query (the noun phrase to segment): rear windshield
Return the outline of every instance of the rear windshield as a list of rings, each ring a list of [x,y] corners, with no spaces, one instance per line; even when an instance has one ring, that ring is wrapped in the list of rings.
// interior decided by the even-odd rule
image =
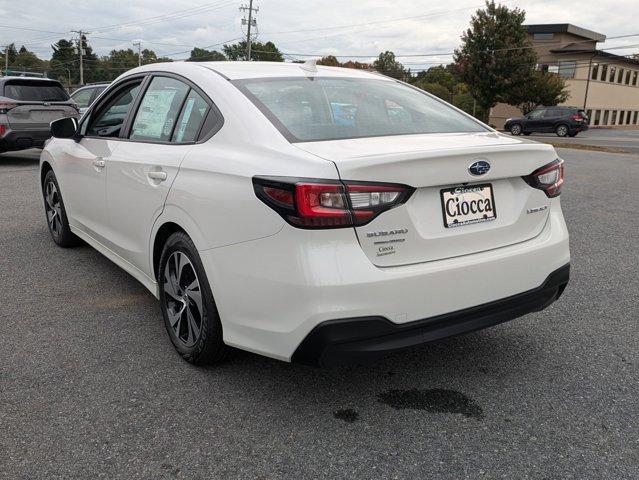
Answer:
[[[31,82],[11,81],[4,84],[4,96],[11,99],[22,101],[65,101],[69,99],[67,92],[63,89],[61,85],[55,82]]]
[[[240,80],[234,82],[291,142],[314,141],[411,134],[466,132],[483,132],[488,131],[482,124],[452,108],[443,102],[420,91],[395,81],[371,79],[336,78],[261,78]]]

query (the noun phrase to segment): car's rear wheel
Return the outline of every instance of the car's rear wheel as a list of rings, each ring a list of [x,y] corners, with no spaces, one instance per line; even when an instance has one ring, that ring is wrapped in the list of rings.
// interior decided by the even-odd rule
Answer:
[[[57,245],[61,247],[66,248],[78,245],[81,241],[70,229],[66,212],[59,185],[54,173],[51,169],[46,175],[42,187],[47,224],[52,238]]]
[[[557,136],[561,137],[565,137],[568,135],[569,131],[568,126],[563,124],[557,126],[555,132]]]
[[[510,128],[510,132],[511,134],[516,136],[521,135],[523,130],[521,125],[519,124],[512,124]]]
[[[196,248],[191,239],[184,232],[176,232],[169,237],[165,244],[160,258],[158,280],[161,306],[166,328],[173,345],[183,358],[192,363],[202,365],[218,362],[224,358],[228,350],[223,341],[221,322],[204,269]]]

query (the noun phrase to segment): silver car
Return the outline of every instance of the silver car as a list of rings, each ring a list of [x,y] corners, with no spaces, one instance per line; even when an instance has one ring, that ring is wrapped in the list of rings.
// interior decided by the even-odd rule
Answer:
[[[78,108],[66,91],[59,82],[51,79],[23,77],[1,77],[0,82],[0,152],[21,150],[35,147],[39,149],[50,136],[50,123],[55,120],[66,117],[78,117]]]
[[[79,108],[81,116],[83,115],[88,108],[100,95],[104,90],[108,87],[109,83],[101,83],[95,84],[87,85],[76,90],[70,95]]]

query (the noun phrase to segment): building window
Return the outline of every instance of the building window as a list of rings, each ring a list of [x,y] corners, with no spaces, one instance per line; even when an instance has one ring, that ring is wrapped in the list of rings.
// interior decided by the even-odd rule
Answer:
[[[613,66],[611,66],[610,69],[610,74],[608,78],[609,83],[610,82],[614,82],[616,78],[617,69]]]
[[[625,110],[624,112],[623,110],[619,112],[618,123],[619,125],[623,125],[624,121]]]
[[[548,72],[549,65],[547,64],[540,64],[539,66],[538,64],[538,69],[543,72]]]
[[[598,126],[600,123],[601,110],[596,110],[595,112],[594,121],[594,125]]]
[[[626,121],[626,125],[631,125],[632,121],[632,113],[634,112],[628,111],[627,114]]]
[[[611,125],[616,125],[617,115],[617,111],[615,110],[613,110],[611,114]]]
[[[599,65],[596,63],[595,62],[592,66],[591,79],[594,80],[598,80],[599,69]]]
[[[621,84],[622,82],[623,84],[624,70],[624,69],[620,67],[617,82]]]
[[[632,73],[631,70],[627,70],[626,73],[625,83],[626,85],[630,85],[631,73]]]
[[[633,122],[635,125],[638,124],[639,111],[635,111],[634,114],[634,120]]]
[[[558,72],[560,77],[565,78],[574,78],[575,74],[576,66],[576,61],[559,61],[559,67]]]
[[[606,64],[602,64],[601,67],[601,71],[602,71],[600,79],[602,81],[606,81],[608,72],[608,65]]]
[[[536,40],[552,40],[554,37],[554,33],[534,33],[533,35],[533,39]]]
[[[592,114],[593,112],[590,108],[588,111],[587,109],[586,115],[590,121],[592,118]]]
[[[637,79],[638,81],[639,72],[634,70],[633,75],[632,85],[635,86],[637,85]]]
[[[608,125],[609,119],[609,112],[610,111],[606,110],[604,112],[602,125]]]

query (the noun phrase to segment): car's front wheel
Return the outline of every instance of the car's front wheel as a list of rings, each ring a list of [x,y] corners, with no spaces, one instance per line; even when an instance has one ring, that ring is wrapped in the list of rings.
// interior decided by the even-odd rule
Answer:
[[[561,137],[565,137],[568,135],[569,131],[568,126],[562,124],[557,126],[555,132],[557,136]]]
[[[52,238],[57,245],[61,247],[66,248],[78,245],[81,241],[70,229],[66,212],[59,185],[53,171],[49,170],[46,175],[42,185],[45,211],[48,227]]]
[[[523,130],[521,125],[519,124],[512,124],[510,128],[510,134],[516,136],[521,135]]]
[[[167,331],[174,346],[184,359],[192,363],[201,365],[218,362],[225,357],[228,349],[223,342],[221,322],[204,269],[196,248],[191,239],[184,232],[176,232],[169,237],[164,246],[160,259],[158,279],[161,307]]]

